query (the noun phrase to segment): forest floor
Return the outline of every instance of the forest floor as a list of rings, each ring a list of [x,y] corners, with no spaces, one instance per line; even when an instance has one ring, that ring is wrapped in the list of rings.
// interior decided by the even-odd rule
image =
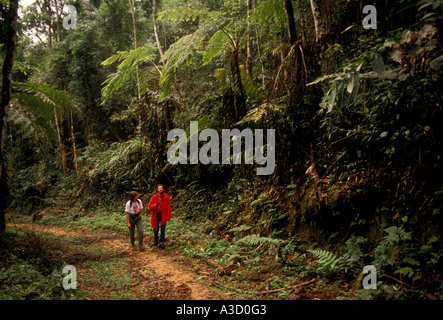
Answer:
[[[129,258],[130,273],[134,281],[131,285],[137,291],[149,293],[150,298],[164,300],[172,300],[176,299],[187,300],[200,300],[227,299],[228,295],[221,292],[216,292],[216,288],[208,289],[211,281],[202,284],[200,280],[208,278],[211,274],[195,274],[185,269],[184,262],[179,260],[174,251],[153,247],[148,244],[144,246],[144,251],[131,248],[127,239],[117,232],[105,230],[92,232],[83,227],[65,229],[58,226],[56,228],[28,223],[19,222],[14,224],[7,224],[8,228],[22,228],[41,233],[50,233],[61,239],[74,237],[76,242],[89,243],[109,249],[114,252],[114,257]],[[88,254],[69,250],[67,245],[64,254],[64,258],[76,267],[78,287],[88,292],[88,299],[100,299],[103,295],[103,291],[107,288],[102,280],[90,285],[82,280],[90,278],[95,271],[83,264],[88,258]]]
[[[64,299],[106,300],[111,299],[172,300],[227,300],[260,299],[313,300],[355,299],[354,293],[344,290],[343,284],[332,284],[327,279],[296,277],[286,277],[273,267],[268,267],[272,271],[253,272],[247,277],[231,276],[217,273],[217,266],[211,265],[208,260],[186,256],[186,250],[197,249],[188,244],[186,238],[180,239],[172,234],[183,234],[184,227],[174,227],[174,222],[169,228],[170,240],[165,249],[150,246],[152,239],[146,219],[144,225],[145,230],[144,251],[131,248],[128,234],[123,232],[124,228],[116,230],[94,226],[93,221],[65,224],[63,217],[32,222],[29,216],[22,218],[14,214],[9,216],[7,227],[8,233],[19,240],[0,242],[0,255],[6,252],[13,256],[9,263],[3,263],[3,267],[11,272],[7,281],[12,291],[0,292],[0,296],[16,299]],[[11,279],[27,276],[14,275],[11,266],[28,263],[14,261],[15,257],[43,265],[43,278],[48,277],[52,269],[57,268],[58,280],[58,287],[61,287],[61,278],[67,275],[60,272],[64,265],[74,265],[77,273],[77,290],[50,289],[55,285],[40,279],[41,285]],[[41,294],[49,290],[50,294]],[[92,215],[94,219],[100,216]]]

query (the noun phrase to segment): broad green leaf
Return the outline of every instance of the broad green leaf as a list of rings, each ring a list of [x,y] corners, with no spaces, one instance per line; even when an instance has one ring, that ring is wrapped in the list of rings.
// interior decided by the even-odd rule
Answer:
[[[371,64],[375,72],[379,73],[383,73],[385,70],[384,62],[383,59],[380,54],[376,53],[374,53],[371,62]]]

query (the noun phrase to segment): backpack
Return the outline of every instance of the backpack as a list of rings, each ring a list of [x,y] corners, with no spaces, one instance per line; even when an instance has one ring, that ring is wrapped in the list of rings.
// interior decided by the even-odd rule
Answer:
[[[140,214],[136,214],[130,213],[131,216],[135,218],[136,221],[138,218],[140,218],[141,212]],[[130,209],[132,209],[132,201],[130,201]],[[137,199],[137,202],[140,206],[140,199]]]

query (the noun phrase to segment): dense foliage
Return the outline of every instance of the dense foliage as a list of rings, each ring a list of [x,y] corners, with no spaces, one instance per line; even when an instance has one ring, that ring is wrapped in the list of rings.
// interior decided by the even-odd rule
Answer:
[[[442,167],[443,119],[441,81],[443,66],[441,42],[442,2],[437,0],[411,1],[373,1],[377,10],[377,29],[364,29],[362,25],[364,1],[190,0],[132,1],[38,0],[23,10],[19,20],[19,38],[13,77],[12,96],[6,143],[11,208],[26,214],[78,205],[84,212],[108,203],[121,204],[133,188],[149,197],[159,182],[165,184],[174,201],[173,213],[195,222],[211,221],[211,230],[232,242],[226,263],[234,256],[241,256],[243,246],[264,247],[276,253],[288,274],[328,277],[348,281],[361,280],[363,266],[371,264],[377,267],[380,287],[363,293],[373,298],[443,298],[442,271],[441,211],[443,200]],[[181,127],[189,134],[190,121],[198,121],[199,129],[276,129],[276,170],[271,176],[256,176],[256,165],[197,164],[173,165],[167,162],[168,130]],[[65,1],[75,6],[78,13],[77,29],[65,30],[62,25]],[[197,250],[188,255],[216,256],[217,251],[206,253]],[[402,289],[394,293],[385,288],[393,284]],[[296,262],[318,260],[318,265]],[[312,2],[320,8],[313,11]]]

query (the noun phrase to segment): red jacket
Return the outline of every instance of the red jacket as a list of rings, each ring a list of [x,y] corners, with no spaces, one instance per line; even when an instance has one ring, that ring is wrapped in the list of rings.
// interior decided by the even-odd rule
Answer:
[[[163,193],[163,198],[161,204],[161,225],[165,225],[167,221],[170,221],[171,215],[170,199],[168,195],[165,193]],[[156,193],[151,199],[149,203],[148,207],[151,212],[151,218],[150,220],[152,228],[155,228],[156,224],[157,208],[159,193]]]

